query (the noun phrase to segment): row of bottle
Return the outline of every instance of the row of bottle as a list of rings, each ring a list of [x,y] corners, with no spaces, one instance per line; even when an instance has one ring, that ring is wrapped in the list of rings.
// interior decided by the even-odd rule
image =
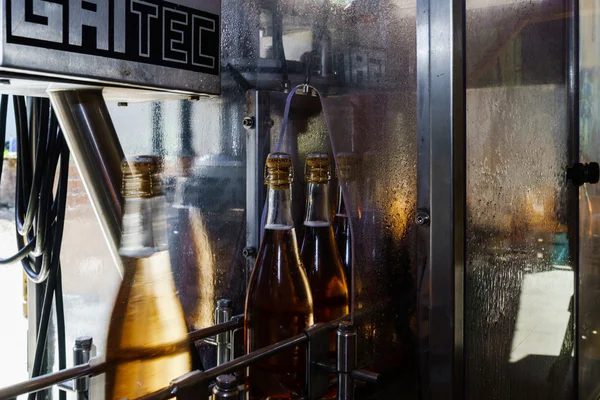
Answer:
[[[349,292],[348,277],[334,236],[332,211],[329,199],[331,163],[326,153],[309,154],[306,161],[307,198],[302,240],[299,251],[292,217],[291,196],[291,186],[293,177],[291,156],[285,153],[272,153],[266,159],[267,213],[263,237],[248,287],[245,308],[245,337],[246,351],[251,352],[298,334],[314,323],[331,321],[349,313]],[[281,398],[289,399],[302,397],[305,383],[305,347],[299,346],[250,367],[247,371],[247,390],[250,399]],[[332,332],[329,344],[330,357],[334,358],[336,350],[335,336]],[[342,240],[349,240],[347,220],[339,225],[346,228]],[[339,217],[344,218],[343,207],[338,207]]]
[[[349,313],[349,287],[344,265],[350,265],[349,229],[341,199],[337,214],[337,233],[334,237],[329,199],[330,161],[326,154],[311,154],[307,160],[307,180],[308,190],[304,237],[299,252],[292,220],[291,203],[292,161],[289,155],[275,152],[267,158],[266,181],[268,188],[268,211],[264,235],[247,292],[245,337],[246,351],[252,351],[294,335],[316,322],[326,322]],[[125,273],[111,317],[107,338],[106,360],[109,367],[106,374],[106,399],[136,398],[164,387],[173,379],[191,371],[191,354],[187,338],[188,329],[173,280],[166,234],[165,202],[159,177],[159,159],[151,155],[126,159],[122,164],[124,209],[120,253]],[[248,387],[251,398],[279,397],[292,398],[304,390],[305,356],[303,349],[297,348],[253,367],[249,372]],[[344,174],[343,165],[353,158],[342,155],[339,161],[340,173]],[[332,335],[329,350],[335,352],[335,339]],[[336,246],[335,238],[339,241],[342,257]]]

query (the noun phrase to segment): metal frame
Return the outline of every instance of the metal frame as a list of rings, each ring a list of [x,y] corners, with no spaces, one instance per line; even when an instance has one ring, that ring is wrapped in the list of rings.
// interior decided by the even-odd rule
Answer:
[[[246,228],[247,226],[245,257],[246,255],[246,282],[248,282],[250,274],[255,262],[261,239],[261,222],[262,214],[265,203],[264,174],[264,164],[270,147],[264,145],[269,143],[271,125],[270,120],[270,96],[268,91],[250,90],[247,94],[247,116],[243,122],[247,134],[246,147]]]
[[[429,212],[430,225],[420,223],[419,236],[421,240],[429,238],[427,253],[420,256],[424,260],[423,287],[427,286],[431,289],[423,300],[429,305],[426,317],[421,322],[421,337],[425,337],[428,359],[425,364],[429,377],[422,391],[424,399],[443,399],[464,397],[464,351],[463,347],[464,329],[465,212],[466,204],[466,153],[465,60],[464,56],[465,38],[465,0],[417,0],[417,73],[419,157],[418,166],[418,207]]]
[[[568,113],[568,160],[570,166],[580,162],[579,113],[579,48],[580,44],[579,27],[579,0],[569,0],[567,14],[567,36],[568,40],[567,69]],[[571,262],[573,266],[574,276],[573,308],[571,312],[574,317],[573,337],[574,354],[573,383],[573,393],[575,399],[579,398],[579,311],[579,237],[580,233],[579,196],[579,187],[572,185],[567,186],[568,233],[569,252],[571,256]]]

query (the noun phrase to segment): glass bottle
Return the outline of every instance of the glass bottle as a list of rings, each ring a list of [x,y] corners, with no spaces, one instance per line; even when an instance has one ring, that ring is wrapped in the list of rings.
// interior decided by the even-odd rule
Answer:
[[[124,275],[112,313],[108,329],[106,356],[107,366],[105,399],[136,398],[164,387],[173,379],[190,371],[190,357],[186,326],[181,306],[176,295],[167,247],[165,204],[160,181],[158,177],[158,158],[151,156],[140,156],[125,160],[122,165],[123,176],[122,193],[124,200],[124,210],[121,247],[119,251],[124,267]]]
[[[304,225],[304,234],[301,249],[301,259],[306,269],[313,297],[315,314],[315,322],[328,322],[347,314],[349,309],[349,302],[348,287],[344,269],[335,240],[332,225],[331,209],[329,199],[330,161],[326,153],[312,153],[307,156],[306,164],[307,194],[307,201]],[[336,354],[336,339],[335,332],[332,332],[329,348],[331,354]]]
[[[300,333],[306,328],[314,323],[313,302],[308,280],[299,256],[291,210],[292,159],[288,153],[270,153],[266,161],[267,213],[264,233],[256,262],[249,281],[245,306],[245,349],[248,353]],[[305,346],[299,346],[253,365],[248,370],[248,393],[250,399],[291,399],[301,396],[305,386],[306,362]]]
[[[357,194],[356,181],[356,171],[358,163],[358,158],[356,153],[339,153],[337,156],[339,185],[338,186],[338,202],[333,224],[334,234],[336,242],[345,270],[348,287],[352,289],[352,239],[349,220],[346,209],[346,203],[343,193],[345,188],[351,200],[355,199]],[[357,207],[357,204],[350,204],[350,206]]]

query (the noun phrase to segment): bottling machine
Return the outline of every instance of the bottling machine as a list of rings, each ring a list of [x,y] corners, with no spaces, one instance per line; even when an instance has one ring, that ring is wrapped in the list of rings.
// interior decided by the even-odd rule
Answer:
[[[600,399],[598,280],[598,147],[600,3],[586,0],[2,0],[0,15],[0,136],[13,143],[0,166],[0,255],[0,298],[5,305],[0,310],[0,398],[103,398],[107,325],[124,268],[118,255],[122,220],[121,161],[128,154],[159,154],[165,191],[169,252],[175,284],[185,314],[194,369],[143,399],[242,398],[244,368],[298,345],[306,346],[306,399],[322,399],[334,379],[338,399]],[[304,161],[308,153],[356,154],[357,174],[334,176],[335,186],[340,185],[352,233],[350,314],[245,355],[243,346],[244,298],[261,239],[265,210],[264,170],[267,153],[281,150],[291,154],[295,172],[292,193],[294,226],[301,229],[304,206]],[[330,331],[338,337],[335,363],[326,356]],[[21,306],[21,273],[26,277],[24,317],[11,311]]]

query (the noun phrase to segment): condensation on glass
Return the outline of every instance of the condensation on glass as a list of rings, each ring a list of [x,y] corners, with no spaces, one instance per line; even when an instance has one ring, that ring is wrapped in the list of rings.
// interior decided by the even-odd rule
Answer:
[[[578,339],[579,361],[579,399],[596,399],[600,394],[600,383],[598,379],[600,372],[600,315],[598,307],[600,292],[600,259],[598,251],[600,242],[600,186],[586,184],[579,189],[580,234],[579,285],[579,335]],[[596,1],[585,0],[580,2],[580,86],[579,90],[580,102],[580,158],[583,163],[600,162],[600,135],[598,129],[600,118],[600,52],[598,45],[600,30],[600,4]]]
[[[296,154],[296,178],[293,193],[297,228],[301,228],[304,204],[303,162],[308,152],[356,152],[361,160],[359,176],[347,203],[354,233],[353,312],[360,334],[359,361],[363,367],[381,371],[400,365],[407,372],[402,374],[406,397],[415,398],[417,379],[417,266],[413,220],[416,201],[416,34],[414,1],[342,0],[313,2],[295,1],[223,0],[222,5],[222,95],[193,101],[176,101],[108,106],[125,154],[157,154],[163,157],[163,177],[168,204],[170,254],[176,283],[190,329],[212,325],[216,300],[223,297],[232,299],[235,313],[242,313],[246,285],[246,263],[243,254],[246,237],[246,139],[254,131],[243,129],[242,119],[249,115],[247,95],[252,89],[269,91],[270,105],[267,114],[274,120],[265,154],[275,149],[281,126],[286,94],[283,90],[308,81],[326,96],[324,114],[318,98],[304,93],[294,98],[284,150]],[[120,281],[78,174],[72,169],[63,252],[63,273],[68,344],[81,335],[93,335],[98,354],[104,354],[108,319]],[[200,343],[202,367],[214,367],[216,354],[213,346]],[[94,379],[96,389],[103,386],[101,376]],[[331,144],[327,137],[327,120],[331,129]]]
[[[465,303],[466,399],[509,399],[573,398],[573,334],[572,303],[574,275],[567,238],[566,186],[563,181],[563,169],[568,161],[568,102],[566,82],[567,26],[567,1],[522,1],[500,2],[467,0],[467,75],[467,256]]]

